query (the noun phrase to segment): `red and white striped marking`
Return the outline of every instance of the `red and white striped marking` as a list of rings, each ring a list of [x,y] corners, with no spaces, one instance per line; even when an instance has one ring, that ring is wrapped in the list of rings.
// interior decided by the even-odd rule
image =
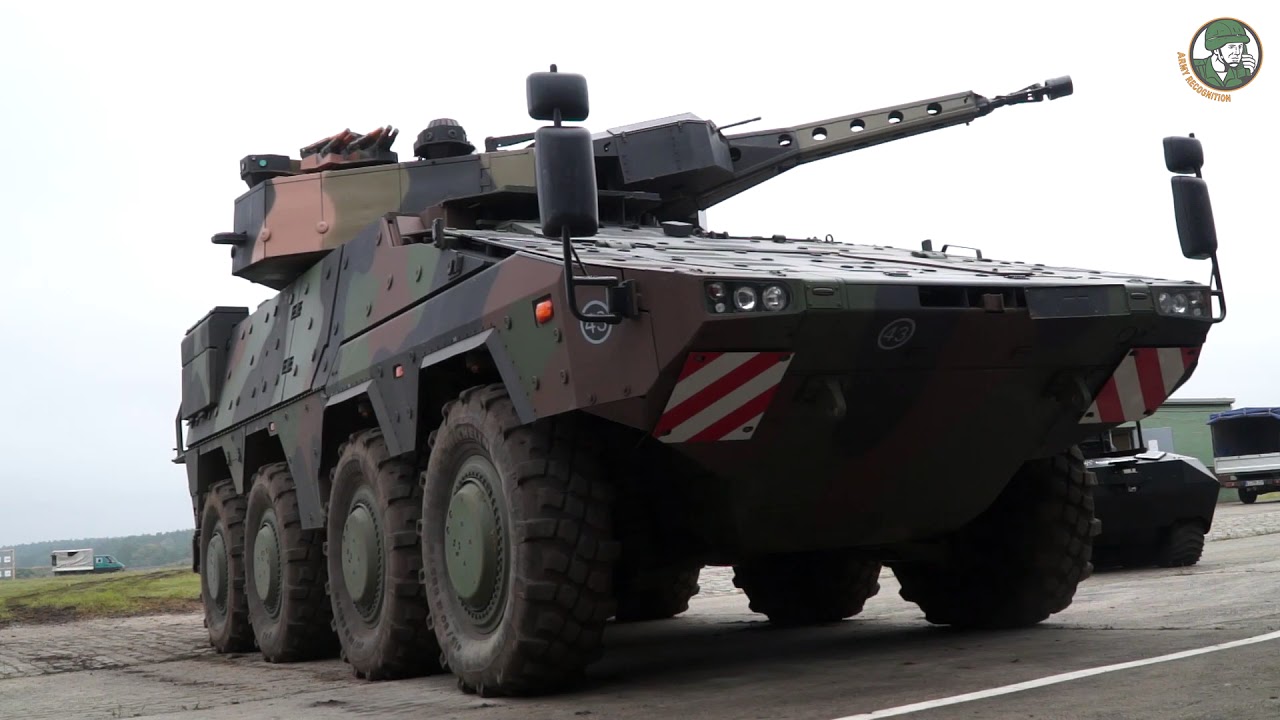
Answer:
[[[653,432],[662,442],[706,442],[726,440],[746,440],[752,437],[791,361],[792,354],[783,352],[698,352],[688,356],[666,406]]]
[[[1102,388],[1081,420],[1082,424],[1131,422],[1141,420],[1164,403],[1198,357],[1200,347],[1174,347],[1170,348],[1136,348],[1128,354]]]

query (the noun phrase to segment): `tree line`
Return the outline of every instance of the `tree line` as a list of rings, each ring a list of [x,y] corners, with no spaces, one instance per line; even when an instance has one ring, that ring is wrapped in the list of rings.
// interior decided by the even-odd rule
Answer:
[[[191,541],[193,530],[187,529],[162,533],[146,534],[109,538],[84,538],[41,542],[14,546],[18,569],[47,569],[51,567],[51,555],[54,550],[68,550],[92,548],[95,554],[109,554],[129,568],[150,568],[180,563],[190,566],[192,555]]]

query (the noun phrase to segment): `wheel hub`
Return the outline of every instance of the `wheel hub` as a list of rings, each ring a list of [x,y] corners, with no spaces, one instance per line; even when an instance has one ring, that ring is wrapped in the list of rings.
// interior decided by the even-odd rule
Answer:
[[[500,615],[506,568],[504,536],[499,507],[492,490],[497,473],[491,463],[480,457],[473,457],[462,465],[447,510],[444,532],[446,569],[452,586],[463,608],[477,626],[486,630]]]
[[[225,608],[226,592],[228,585],[228,567],[225,543],[220,529],[216,529],[207,547],[207,562],[205,566],[205,577],[209,595],[213,599],[215,607],[220,611]]]
[[[254,577],[256,593],[268,611],[273,615],[276,611],[280,593],[280,559],[279,543],[273,515],[268,513],[263,519],[255,538],[254,551]]]
[[[346,589],[361,613],[366,616],[373,614],[380,595],[381,557],[377,523],[370,509],[360,502],[351,509],[344,526],[342,543],[343,577]]]

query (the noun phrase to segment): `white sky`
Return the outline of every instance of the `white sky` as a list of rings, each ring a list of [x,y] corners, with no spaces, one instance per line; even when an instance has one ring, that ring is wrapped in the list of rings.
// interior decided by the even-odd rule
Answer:
[[[1199,371],[1178,397],[1233,397],[1241,405],[1280,404],[1275,300],[1280,210],[1271,173],[1279,164],[1280,54],[1280,9],[1275,3],[1191,1],[1150,4],[1022,4],[1016,12],[972,3],[792,4],[677,2],[495,4],[387,1],[374,3],[217,3],[200,6],[94,2],[5,3],[0,11],[0,128],[9,170],[0,177],[8,281],[0,284],[0,375],[8,379],[0,425],[0,544],[168,530],[192,525],[183,468],[169,463],[180,390],[179,345],[185,329],[214,305],[257,305],[270,292],[231,276],[227,249],[209,244],[211,234],[230,229],[233,199],[243,191],[236,162],[249,153],[287,153],[346,127],[362,133],[389,122],[402,130],[396,149],[409,160],[414,136],[434,117],[456,117],[479,147],[484,137],[533,130],[523,97],[525,75],[554,64],[589,77],[592,130],[688,111],[723,124],[761,115],[749,130],[792,124],[970,89],[990,97],[1062,74],[1073,75],[1076,95],[1059,101],[1004,109],[972,124],[799,168],[709,211],[712,228],[750,234],[823,235],[914,248],[923,239],[980,247],[992,257],[1206,280],[1209,264],[1186,260],[1179,253],[1161,137],[1195,131],[1206,147],[1205,173],[1215,204],[1230,317],[1211,332]],[[1205,100],[1183,83],[1176,60],[1201,24],[1221,15],[1239,17],[1260,33],[1265,52],[1259,78],[1227,104]]]

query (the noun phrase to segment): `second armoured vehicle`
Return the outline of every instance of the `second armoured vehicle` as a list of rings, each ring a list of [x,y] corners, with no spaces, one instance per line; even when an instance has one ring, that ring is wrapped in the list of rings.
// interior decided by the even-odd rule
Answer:
[[[753,610],[780,624],[837,621],[859,613],[887,564],[930,622],[971,627],[1023,626],[1062,610],[1091,570],[1089,549],[1098,527],[1079,443],[1105,427],[1144,417],[1192,374],[1222,298],[1220,286],[1006,261],[923,241],[919,250],[791,237],[730,235],[700,225],[701,211],[803,163],[977,120],[1004,106],[1069,95],[1066,77],[994,98],[963,92],[786,128],[734,134],[689,114],[591,134],[576,123],[588,117],[586,80],[554,69],[527,79],[529,116],[555,123],[529,134],[490,139],[479,154],[455,120],[435,120],[417,136],[410,162],[392,152],[396,130],[338,134],[301,149],[301,157],[249,155],[239,165],[248,191],[236,200],[233,228],[212,238],[230,249],[233,274],[280,291],[256,309],[217,307],[183,338],[177,462],[185,463],[197,529],[193,541],[211,643],[221,652],[257,648],[270,661],[293,661],[339,652],[360,676],[374,679],[450,670],[469,691],[515,694],[562,688],[600,655],[607,621],[670,617],[685,609],[702,566],[731,566]],[[1216,238],[1196,138],[1164,140],[1184,256],[1216,259]]]
[[[1211,530],[1221,487],[1216,476],[1196,458],[1145,446],[1140,423],[1136,423],[1137,443],[1133,450],[1116,449],[1107,433],[1081,445],[1087,468],[1098,480],[1093,493],[1096,514],[1101,523],[1101,532],[1094,540],[1094,564],[1100,567],[1155,565],[1166,567],[1195,565],[1201,559],[1207,533]]]

